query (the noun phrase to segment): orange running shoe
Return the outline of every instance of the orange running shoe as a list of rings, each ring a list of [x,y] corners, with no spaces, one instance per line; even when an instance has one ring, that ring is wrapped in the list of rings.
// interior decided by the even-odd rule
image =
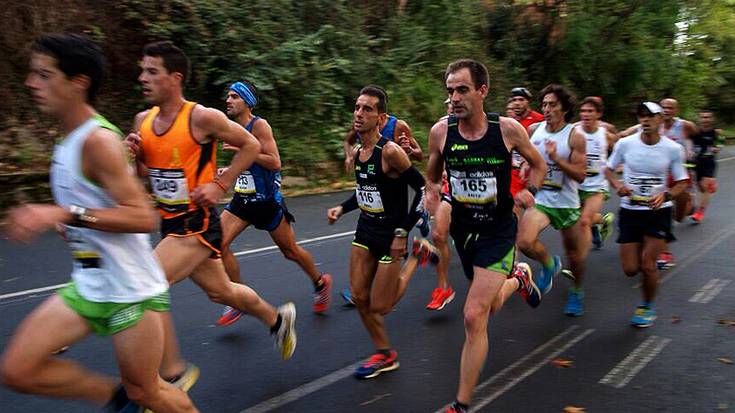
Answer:
[[[329,307],[331,302],[332,280],[332,275],[324,273],[326,274],[322,274],[321,279],[323,283],[323,287],[321,290],[314,293],[313,312],[318,313],[322,313],[326,312]]]

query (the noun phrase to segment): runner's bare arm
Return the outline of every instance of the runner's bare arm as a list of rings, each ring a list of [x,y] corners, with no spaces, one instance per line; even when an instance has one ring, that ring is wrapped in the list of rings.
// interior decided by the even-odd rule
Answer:
[[[622,131],[617,133],[617,138],[620,139],[634,134],[640,130],[640,124],[636,124],[636,125],[631,126],[626,129]]]
[[[581,183],[586,179],[586,140],[579,131],[575,128],[572,132],[569,138],[569,144],[571,148],[571,153],[568,160],[557,157],[555,152],[550,153],[549,156],[562,170],[566,175]]]
[[[271,171],[277,171],[281,169],[281,161],[277,145],[270,125],[265,119],[261,119],[253,125],[252,133],[260,143],[261,147],[261,151],[256,158],[255,163]]]
[[[146,177],[148,174],[148,170],[145,164],[143,154],[140,150],[141,143],[140,128],[143,121],[149,112],[149,110],[147,110],[137,114],[134,119],[132,131],[126,138],[125,141],[126,146],[135,163],[136,174],[141,177]]]
[[[420,162],[423,158],[423,153],[421,147],[413,136],[412,132],[408,124],[402,120],[398,120],[396,124],[396,133],[400,139],[396,140],[399,144],[409,156],[412,159]]]
[[[536,148],[531,142],[525,129],[520,123],[513,119],[501,116],[500,120],[501,132],[509,150],[515,149],[526,161],[530,165],[530,170],[528,182],[535,187],[538,188],[542,185],[543,179],[547,171],[547,165],[543,158]]]
[[[606,131],[606,136],[608,151],[612,150],[612,149],[617,141],[618,140],[618,136],[614,133],[609,130]]]
[[[347,173],[351,173],[354,166],[354,158],[349,155],[353,153],[353,151],[356,145],[357,137],[357,132],[351,127],[345,136],[343,147],[345,158],[345,169]]]

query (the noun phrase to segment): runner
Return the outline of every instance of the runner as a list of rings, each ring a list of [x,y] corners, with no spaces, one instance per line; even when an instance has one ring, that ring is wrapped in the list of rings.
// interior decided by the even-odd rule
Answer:
[[[355,370],[356,378],[366,379],[375,377],[384,372],[395,370],[399,367],[397,352],[391,346],[384,325],[384,316],[390,312],[404,294],[407,286],[417,267],[418,261],[414,255],[427,256],[434,252],[427,242],[419,243],[404,267],[401,267],[401,258],[406,254],[408,233],[419,218],[418,206],[422,197],[424,180],[401,147],[380,135],[378,126],[384,123],[386,116],[386,97],[381,87],[367,86],[361,90],[354,109],[354,129],[361,134],[362,146],[355,150],[356,191],[351,197],[340,205],[328,210],[327,217],[330,224],[336,222],[342,215],[358,208],[361,212],[351,249],[350,268],[350,287],[352,296],[363,323],[371,338],[377,352]],[[408,210],[408,185],[416,192],[412,206]]]
[[[518,238],[518,244],[524,254],[542,264],[542,275],[536,283],[544,295],[552,288],[553,278],[561,272],[562,264],[559,256],[551,255],[539,239],[540,233],[551,224],[553,228],[561,232],[565,251],[570,268],[575,280],[575,285],[581,286],[585,271],[586,259],[591,244],[591,231],[583,228],[580,219],[581,214],[578,187],[586,178],[586,143],[584,134],[569,123],[573,116],[574,96],[563,86],[552,84],[542,90],[541,95],[545,121],[531,127],[532,132],[531,141],[543,156],[548,166],[548,171],[542,187],[536,195],[536,205],[526,210],[521,219]],[[583,313],[583,292],[573,288],[569,292],[566,310],[571,307],[577,307],[576,316]]]
[[[190,63],[185,54],[169,41],[149,43],[144,47],[140,78],[145,101],[155,106],[136,115],[133,132],[125,139],[131,154],[137,162],[138,174],[143,177],[148,175],[162,221],[161,227],[162,239],[154,250],[171,285],[189,277],[216,303],[225,304],[243,311],[258,308],[255,314],[270,314],[270,319],[260,319],[269,326],[284,360],[290,358],[296,345],[294,304],[290,303],[280,306],[276,317],[265,308],[269,306],[251,288],[229,281],[220,257],[222,231],[215,206],[240,173],[252,165],[261,148],[258,140],[241,126],[229,120],[222,112],[185,100],[182,90],[189,76]],[[166,317],[166,347],[161,373],[164,378],[174,378],[186,369],[187,364],[180,356],[177,342],[171,334],[173,326],[172,318]],[[230,166],[220,176],[215,176],[217,138],[240,149],[234,156]]]
[[[656,314],[653,303],[658,287],[659,276],[655,258],[663,251],[667,239],[671,240],[675,239],[671,233],[672,217],[672,198],[686,190],[688,176],[684,167],[681,147],[659,135],[659,127],[662,122],[662,109],[658,104],[651,102],[643,102],[638,106],[637,115],[642,131],[618,141],[607,163],[605,174],[612,187],[621,197],[621,208],[619,214],[619,237],[621,262],[624,273],[630,277],[643,272],[642,293],[643,301],[636,309],[631,321],[632,325],[640,328],[652,326],[656,318]],[[624,167],[623,182],[619,182],[614,171],[621,163]],[[668,176],[673,176],[675,184],[667,189]]]
[[[688,159],[692,158],[692,145],[691,140],[692,136],[698,132],[698,128],[691,122],[677,117],[679,106],[677,101],[672,98],[666,98],[661,101],[662,113],[663,121],[659,129],[659,134],[672,140],[682,146],[683,154],[683,159]],[[687,190],[683,191],[673,199],[673,219],[678,222],[682,222],[686,216],[690,215],[693,211],[693,187],[690,174],[690,180]],[[673,268],[676,264],[674,254],[666,247],[657,260],[657,265],[662,269]],[[668,183],[673,184],[671,180]],[[686,165],[690,167],[694,165]]]
[[[714,129],[714,113],[710,110],[701,110],[699,116],[699,128],[698,132],[692,136],[693,151],[693,157],[692,161],[695,165],[694,169],[696,178],[697,185],[699,189],[699,198],[698,207],[695,213],[690,217],[695,224],[699,224],[704,218],[704,214],[709,202],[711,195],[716,192],[717,184],[715,177],[716,166],[715,157],[719,151],[722,144],[720,137],[716,129]]]
[[[429,310],[437,311],[441,310],[455,298],[455,292],[449,283],[448,271],[451,258],[451,253],[449,245],[449,230],[451,219],[451,199],[446,172],[442,173],[442,194],[441,199],[432,217],[431,234],[433,243],[437,250],[439,255],[439,261],[436,266],[437,276],[437,286],[432,292],[432,298],[425,308]],[[450,97],[444,102],[447,106],[447,116],[441,119],[446,119],[454,114]]]
[[[514,118],[519,121],[530,135],[529,129],[531,125],[544,121],[544,115],[530,109],[530,100],[532,97],[531,93],[525,87],[516,87],[511,90],[510,102],[514,105],[515,113]],[[511,194],[514,196],[526,186],[526,173],[524,167],[525,161],[516,150],[513,153],[513,168],[511,184]],[[522,211],[519,205],[514,205],[514,211],[519,219]]]
[[[516,115],[516,105],[513,101],[512,98],[508,98],[506,102],[506,117],[512,118],[515,119]]]
[[[545,166],[539,154],[532,146],[523,127],[515,120],[483,111],[483,102],[488,92],[488,72],[483,63],[463,58],[448,65],[445,76],[446,86],[455,114],[439,121],[432,127],[429,137],[429,159],[427,170],[430,181],[427,199],[431,211],[439,204],[442,172],[445,168],[450,181],[449,190],[451,197],[451,233],[465,273],[471,283],[464,309],[466,337],[461,357],[459,386],[456,399],[445,411],[450,412],[466,412],[488,352],[488,324],[490,315],[498,312],[506,300],[517,290],[532,307],[540,305],[541,295],[533,281],[529,266],[523,262],[513,269],[515,251],[516,219],[512,211],[514,202],[510,192],[512,164],[511,150],[516,149],[528,160],[531,167],[530,180],[531,184],[516,195],[515,202],[530,208],[534,202],[532,194],[545,173]]]
[[[586,140],[587,176],[585,180],[580,186],[579,194],[582,205],[581,225],[586,229],[591,229],[593,246],[597,249],[601,249],[604,240],[611,234],[614,217],[614,213],[607,213],[603,216],[600,212],[604,203],[609,197],[607,181],[602,173],[602,169],[606,163],[609,149],[613,147],[617,137],[611,132],[603,127],[599,121],[604,109],[602,100],[598,97],[585,97],[580,106],[580,121],[577,127],[583,134]],[[581,289],[581,279],[579,284],[575,283],[576,288]]]
[[[66,135],[54,151],[51,170],[51,183],[55,204],[27,204],[10,211],[7,218],[8,235],[12,240],[29,243],[48,230],[58,228],[71,248],[73,257],[72,282],[47,299],[23,321],[5,349],[1,365],[2,382],[17,391],[57,398],[79,399],[106,406],[107,411],[121,412],[139,409],[132,403],[162,412],[197,412],[191,401],[183,391],[162,380],[158,373],[164,346],[162,313],[169,311],[170,299],[164,273],[153,255],[148,234],[157,227],[158,220],[141,185],[129,173],[118,129],[105,120],[91,105],[106,74],[106,61],[100,49],[84,36],[71,34],[48,34],[40,37],[33,42],[29,74],[25,83],[41,111],[57,119]],[[87,370],[75,362],[51,356],[56,350],[78,342],[92,333],[112,339],[122,381]]]
[[[233,83],[229,88],[226,101],[228,115],[256,137],[261,145],[261,152],[257,157],[254,164],[237,178],[234,196],[220,216],[222,227],[222,259],[230,280],[236,283],[241,283],[239,262],[230,249],[231,242],[251,224],[257,229],[268,231],[272,239],[286,258],[296,262],[312,281],[314,288],[313,312],[324,313],[330,305],[332,279],[330,274],[320,274],[311,255],[296,243],[293,227],[294,218],[287,209],[280,192],[280,175],[281,161],[277,145],[271,128],[266,120],[252,113],[252,109],[257,103],[256,91],[253,85],[246,81]],[[263,320],[272,320],[278,317],[276,311],[272,306],[259,306],[255,308],[246,308],[246,312]],[[223,326],[232,324],[242,316],[243,312],[227,305],[217,324]],[[224,144],[223,149],[237,152],[239,148]],[[267,310],[266,314],[258,314],[258,310]]]
[[[412,131],[407,123],[393,115],[388,115],[380,127],[380,135],[390,141],[393,141],[399,144],[412,160],[419,161],[423,160],[423,153],[421,147],[413,136]],[[354,150],[356,145],[361,142],[361,137],[358,131],[353,127],[346,133],[344,144],[345,166],[346,171],[350,174],[354,172]],[[387,97],[385,90],[381,88],[383,94]]]

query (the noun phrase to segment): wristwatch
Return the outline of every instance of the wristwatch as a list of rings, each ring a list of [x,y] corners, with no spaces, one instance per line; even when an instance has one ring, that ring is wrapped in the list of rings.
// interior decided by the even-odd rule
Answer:
[[[665,191],[664,194],[664,200],[667,201],[671,201],[672,199],[671,193],[669,191]]]
[[[531,194],[535,196],[537,194],[538,190],[539,189],[535,186],[530,184],[526,186],[526,188]]]
[[[398,238],[407,238],[408,236],[408,231],[402,228],[396,228],[394,231],[394,236]]]
[[[98,218],[88,214],[86,208],[75,205],[69,205],[69,212],[72,214],[73,220],[70,224],[72,226],[86,226],[89,224],[93,224],[97,222]]]

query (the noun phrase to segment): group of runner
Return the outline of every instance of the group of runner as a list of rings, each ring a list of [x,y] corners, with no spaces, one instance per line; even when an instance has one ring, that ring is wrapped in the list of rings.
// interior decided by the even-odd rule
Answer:
[[[296,243],[290,214],[280,193],[281,159],[269,122],[253,113],[259,97],[255,86],[244,80],[234,80],[227,90],[226,114],[184,99],[183,90],[191,72],[188,57],[170,41],[145,45],[139,79],[149,109],[136,115],[127,138],[91,106],[107,69],[104,55],[94,43],[79,35],[51,34],[34,41],[27,84],[40,111],[57,119],[67,136],[55,148],[51,170],[53,205],[26,204],[8,212],[8,237],[28,243],[45,231],[56,229],[69,244],[73,258],[72,282],[49,298],[21,323],[2,356],[2,382],[18,391],[54,397],[82,399],[105,406],[110,411],[197,412],[186,392],[198,379],[199,369],[181,356],[169,310],[169,286],[189,276],[214,302],[226,305],[217,325],[231,325],[246,313],[260,319],[273,336],[283,359],[290,359],[297,345],[295,306],[289,302],[275,308],[241,281],[239,264],[229,245],[248,225],[268,232],[285,257],[301,266],[313,285],[313,312],[322,314],[330,307],[333,279],[318,270],[311,255]],[[356,189],[348,199],[326,212],[329,225],[351,210],[361,210],[350,253],[349,289],[341,293],[356,309],[377,351],[356,369],[355,376],[364,380],[399,367],[398,353],[388,338],[383,317],[399,302],[418,266],[433,263],[439,279],[426,309],[441,310],[456,297],[448,281],[451,237],[470,286],[464,306],[465,335],[457,394],[446,412],[467,412],[488,352],[488,321],[516,291],[532,307],[538,307],[560,273],[573,281],[563,313],[580,317],[584,312],[584,280],[588,252],[611,234],[615,215],[601,211],[611,188],[621,197],[618,240],[623,271],[628,277],[643,273],[643,300],[630,322],[639,328],[652,325],[656,317],[653,304],[658,280],[657,258],[673,239],[671,217],[688,216],[701,223],[709,198],[716,188],[714,155],[720,146],[711,111],[702,111],[699,126],[676,118],[676,101],[644,102],[635,109],[639,124],[619,134],[601,119],[604,109],[600,97],[586,97],[579,105],[579,123],[571,124],[577,105],[573,94],[562,85],[550,84],[539,93],[542,114],[530,109],[532,95],[525,87],[512,88],[505,116],[483,110],[489,87],[489,73],[481,62],[465,58],[449,64],[445,74],[447,114],[432,126],[424,153],[406,122],[388,114],[388,95],[380,86],[364,86],[355,100],[352,126],[345,138],[345,168],[355,174]],[[102,376],[53,354],[92,333],[112,337],[121,379]],[[538,239],[549,224],[561,233],[567,266]],[[698,209],[691,206],[685,162],[692,163],[701,194]],[[216,169],[217,141],[234,154],[229,166]],[[542,265],[537,278],[528,264],[516,261],[516,249]],[[235,195],[220,215],[215,206],[232,187]],[[152,249],[147,233],[160,229],[162,240]],[[130,171],[149,181],[155,209],[143,186]],[[411,163],[429,157],[424,175]],[[416,225],[420,232],[409,248],[408,235]]]

